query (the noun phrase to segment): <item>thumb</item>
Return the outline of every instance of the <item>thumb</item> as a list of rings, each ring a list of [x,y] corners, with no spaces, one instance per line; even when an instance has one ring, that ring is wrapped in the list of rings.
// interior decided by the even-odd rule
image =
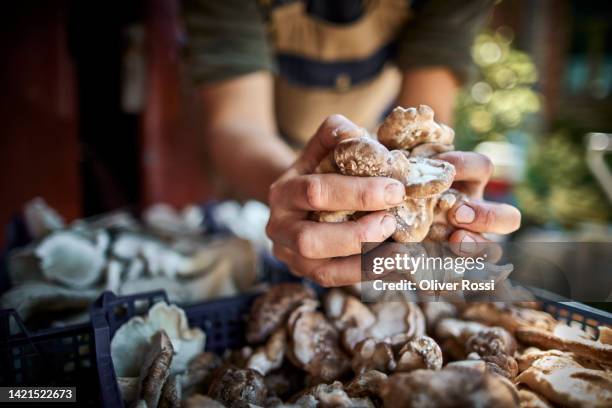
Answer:
[[[366,134],[365,130],[341,115],[336,114],[327,117],[306,145],[301,154],[294,165],[294,167],[299,174],[311,174],[326,155],[341,141],[350,138],[359,137]]]

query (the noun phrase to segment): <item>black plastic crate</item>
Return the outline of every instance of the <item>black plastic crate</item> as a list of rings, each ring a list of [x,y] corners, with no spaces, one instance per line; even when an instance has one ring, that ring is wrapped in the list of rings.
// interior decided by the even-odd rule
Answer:
[[[94,337],[91,324],[86,323],[64,328],[58,328],[43,330],[31,334],[13,309],[0,310],[0,386],[68,386],[77,388],[76,395],[78,406],[95,407],[99,405],[99,392]]]
[[[120,326],[135,315],[143,314],[155,303],[159,301],[167,301],[164,291],[156,291],[131,296],[117,297],[110,292],[106,292],[97,300],[92,309],[92,323],[95,336],[95,345],[101,400],[101,407],[110,408],[123,406],[122,396],[118,387],[112,358],[110,344],[115,333]],[[253,301],[258,294],[245,294],[234,297],[222,298],[195,305],[184,307],[185,312],[191,327],[200,327],[206,334],[205,350],[220,353],[228,349],[236,349],[246,344],[245,333],[245,324]]]

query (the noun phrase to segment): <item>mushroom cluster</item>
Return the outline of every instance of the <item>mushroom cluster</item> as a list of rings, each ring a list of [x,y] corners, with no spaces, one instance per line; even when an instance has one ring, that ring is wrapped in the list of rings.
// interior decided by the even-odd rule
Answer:
[[[254,301],[246,328],[247,345],[219,356],[206,352],[198,353],[178,371],[168,357],[174,339],[169,335],[170,343],[158,332],[152,335],[147,352],[143,352],[142,371],[134,381],[136,391],[122,390],[126,402],[149,406],[220,407],[458,407],[604,407],[612,405],[612,329],[600,327],[598,340],[583,331],[560,323],[550,315],[534,308],[535,304],[459,303],[432,302],[418,304],[395,298],[366,304],[347,289],[330,289],[320,298],[309,288],[296,283],[286,283],[272,287]],[[148,386],[153,380],[158,388]]]
[[[446,212],[459,200],[467,200],[466,196],[455,190],[450,188],[455,175],[455,170],[452,164],[434,158],[438,154],[453,150],[454,131],[449,127],[434,121],[434,111],[424,104],[414,108],[396,107],[384,121],[377,132],[377,138],[366,134],[341,141],[330,154],[321,162],[316,171],[320,173],[337,173],[345,175],[363,177],[390,177],[404,183],[406,194],[404,201],[401,205],[388,210],[396,218],[397,228],[392,237],[396,242],[420,242],[427,238],[436,241],[442,241],[448,238],[452,230],[446,219]],[[336,211],[313,213],[313,219],[320,222],[340,222],[349,220],[362,215],[351,211]]]
[[[84,322],[89,319],[88,305],[107,289],[118,295],[123,295],[163,289],[171,301],[182,303],[197,302],[219,296],[235,295],[255,285],[258,263],[257,253],[250,242],[235,237],[206,238],[202,235],[201,212],[197,207],[187,207],[180,213],[161,205],[155,206],[146,211],[142,221],[125,212],[116,212],[66,224],[58,214],[39,198],[25,205],[25,222],[33,239],[30,245],[11,251],[8,257],[7,270],[12,287],[0,296],[0,309],[14,308],[31,329]]]

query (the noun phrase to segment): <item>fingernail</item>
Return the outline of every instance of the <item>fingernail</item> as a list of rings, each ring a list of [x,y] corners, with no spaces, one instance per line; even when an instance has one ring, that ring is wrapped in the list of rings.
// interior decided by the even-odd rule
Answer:
[[[396,221],[394,216],[388,214],[384,216],[381,222],[381,226],[383,230],[383,234],[385,235],[385,238],[389,236],[396,231]]]
[[[476,242],[474,238],[467,234],[465,234],[460,244],[460,251],[466,253],[470,253],[475,252],[476,248]]]
[[[474,211],[470,206],[466,205],[461,205],[455,212],[455,220],[457,223],[464,224],[472,223],[475,219],[476,215]]]
[[[385,188],[385,202],[390,205],[395,205],[399,204],[404,200],[405,192],[405,186],[401,183],[396,181],[388,184]]]

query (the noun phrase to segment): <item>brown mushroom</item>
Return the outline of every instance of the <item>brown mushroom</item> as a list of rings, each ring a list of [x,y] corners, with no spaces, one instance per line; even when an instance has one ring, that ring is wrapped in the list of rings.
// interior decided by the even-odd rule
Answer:
[[[433,334],[437,325],[443,318],[456,317],[458,313],[455,305],[449,302],[439,301],[430,301],[419,304],[425,318],[427,333]]]
[[[247,362],[246,367],[254,370],[265,376],[267,374],[271,371],[280,367],[287,347],[287,339],[285,327],[281,327],[272,334],[264,346],[259,347],[250,357]]]
[[[248,322],[246,338],[249,343],[259,343],[265,341],[269,335],[286,322],[286,320],[290,313],[306,299],[310,299],[314,300],[316,297],[313,291],[305,286],[297,283],[284,283],[276,285],[271,288],[263,295],[258,297],[254,302],[251,309],[250,318]]]
[[[346,385],[345,390],[350,397],[357,398],[369,397],[370,399],[380,398],[382,389],[388,378],[387,374],[376,370],[368,370],[354,378]]]
[[[152,337],[150,347],[145,357],[139,380],[139,384],[138,399],[144,400],[148,406],[157,407],[159,402],[163,387],[170,373],[170,366],[173,358],[174,350],[170,339],[164,330],[156,332]]]
[[[181,405],[182,392],[181,387],[181,381],[179,376],[170,376],[166,381],[162,389],[160,399],[158,404],[158,408],[179,408]]]
[[[454,137],[454,132],[450,127],[434,122],[434,111],[428,106],[424,105],[420,105],[416,108],[409,108],[395,107],[383,122],[377,132],[378,138],[382,144],[391,149],[399,149],[410,150],[419,145],[427,143],[439,143],[443,145],[449,145],[453,143]]]
[[[567,356],[544,355],[533,362],[531,366],[524,371],[515,379],[516,383],[525,385],[534,391],[551,401],[562,406],[581,407],[612,407],[612,373],[605,371],[585,368]]]
[[[406,344],[400,349],[396,370],[397,372],[406,371],[411,371],[424,368],[426,369],[437,370],[441,369],[443,361],[442,352],[438,344],[430,337],[423,335],[415,338]]]
[[[214,372],[222,363],[221,358],[214,353],[210,352],[202,352],[192,359],[189,363],[186,372],[182,375],[183,381],[182,387],[185,395],[189,395],[196,390],[206,391],[208,388]]]
[[[228,406],[236,406],[242,403],[247,403],[261,406],[265,403],[267,396],[267,389],[263,378],[257,371],[228,366],[216,374],[209,388],[208,395],[212,398]]]
[[[557,325],[557,321],[549,314],[545,312],[533,309],[498,303],[474,303],[467,307],[462,313],[462,317],[466,319],[481,322],[491,326],[501,326],[513,335],[519,327],[525,326],[535,328],[539,328],[550,331]]]
[[[355,374],[360,375],[369,370],[375,370],[383,372],[390,372],[394,370],[396,365],[392,349],[391,349],[390,345],[384,342],[378,342],[370,337],[361,341],[355,346],[352,361],[352,367]]]
[[[555,349],[572,352],[578,355],[607,364],[612,365],[612,345],[591,339],[589,335],[582,330],[559,323],[551,330],[547,330],[534,327],[523,326],[516,329],[516,336],[523,343],[540,347],[544,349]]]
[[[338,378],[346,372],[349,367],[349,359],[339,346],[339,333],[321,312],[310,310],[302,310],[298,308],[293,312],[288,321],[288,327],[290,342],[287,355],[295,365],[302,368],[311,375],[324,381],[331,381]]]
[[[383,390],[383,399],[385,407],[468,407],[478,406],[495,408],[512,407],[518,406],[518,394],[512,384],[498,376],[473,370],[447,368],[440,370],[427,370],[421,369],[406,373],[397,373],[390,376]]]
[[[410,153],[410,157],[422,157],[429,158],[435,156],[439,154],[448,152],[454,150],[454,145],[450,144],[446,144],[435,142],[429,143],[424,143],[417,146],[412,149]]]

